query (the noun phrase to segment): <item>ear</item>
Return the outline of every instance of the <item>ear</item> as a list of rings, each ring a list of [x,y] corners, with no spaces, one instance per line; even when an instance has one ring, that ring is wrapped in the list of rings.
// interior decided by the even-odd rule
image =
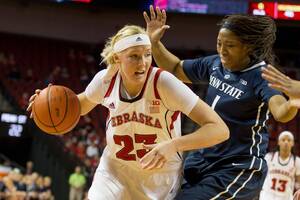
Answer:
[[[248,55],[250,55],[253,50],[254,47],[251,45],[248,44],[244,46],[245,49]]]
[[[115,53],[113,56],[113,58],[116,64],[121,62],[120,59],[119,55]]]

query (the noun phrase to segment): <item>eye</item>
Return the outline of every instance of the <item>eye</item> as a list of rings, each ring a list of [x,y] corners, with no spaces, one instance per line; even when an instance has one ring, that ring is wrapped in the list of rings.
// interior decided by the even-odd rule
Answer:
[[[232,44],[228,44],[227,47],[232,48],[236,46]]]
[[[144,55],[147,57],[151,57],[153,55],[151,54],[153,53],[149,52]]]
[[[133,59],[137,59],[138,57],[138,55],[134,54],[130,55],[129,57]]]

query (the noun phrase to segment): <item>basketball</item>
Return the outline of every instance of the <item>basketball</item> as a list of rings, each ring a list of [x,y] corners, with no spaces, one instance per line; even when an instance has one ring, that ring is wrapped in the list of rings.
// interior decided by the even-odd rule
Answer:
[[[33,108],[32,107],[33,117],[34,121],[39,128],[46,133],[56,135],[60,135],[68,132],[74,128],[79,120],[80,116],[80,104],[79,100],[77,96],[73,91],[68,88],[63,86],[54,85],[50,85],[41,91],[39,95],[37,95],[34,101]]]

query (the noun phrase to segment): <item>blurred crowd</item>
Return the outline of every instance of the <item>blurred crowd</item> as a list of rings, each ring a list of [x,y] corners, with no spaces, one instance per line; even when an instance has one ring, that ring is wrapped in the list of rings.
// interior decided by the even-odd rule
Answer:
[[[5,163],[0,163],[0,169],[1,173],[0,180],[0,199],[7,200],[52,200],[54,199],[53,195],[51,191],[51,178],[47,176],[42,176],[36,172],[32,171],[32,162],[27,162],[27,168],[23,173],[21,169],[15,167],[11,167],[8,162],[3,162]]]
[[[98,57],[94,56],[89,47],[85,46],[66,43],[59,41],[40,39],[36,42],[37,38],[16,37],[18,38],[3,35],[0,39],[2,45],[0,53],[0,83],[7,89],[9,94],[22,110],[28,106],[28,100],[30,95],[34,93],[34,89],[46,87],[48,83],[64,85],[69,87],[77,93],[82,92],[95,74],[100,70]],[[99,106],[88,115],[81,118],[78,124],[72,132],[61,137],[60,138],[64,144],[63,149],[64,153],[77,157],[83,167],[79,170],[76,167],[74,174],[75,179],[69,180],[70,188],[80,183],[78,188],[83,188],[83,196],[87,187],[100,160],[102,152],[106,144],[105,131],[105,123],[107,112],[105,108]],[[8,168],[9,170],[4,175],[0,175],[0,199],[54,199],[50,188],[51,184],[51,178],[42,176],[34,172],[24,172],[17,168]],[[276,146],[276,139],[279,132],[286,129],[297,132],[295,129],[300,130],[299,123],[291,124],[293,123],[281,125],[271,121],[270,125],[271,133],[271,146]],[[287,57],[287,59],[281,59],[287,74],[293,78],[300,79],[300,71],[295,68],[300,66],[300,59],[292,59],[283,54],[281,58]],[[198,54],[205,55],[207,52],[199,51],[175,51],[178,56],[183,58],[197,56]],[[79,172],[88,180],[83,181],[75,174]],[[2,167],[5,168],[6,164],[0,163],[0,172]]]

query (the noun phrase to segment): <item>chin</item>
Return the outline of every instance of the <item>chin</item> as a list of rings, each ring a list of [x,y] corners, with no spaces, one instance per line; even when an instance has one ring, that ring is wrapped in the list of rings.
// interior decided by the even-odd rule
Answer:
[[[137,83],[141,84],[145,82],[146,81],[146,77],[134,77],[132,80]]]

